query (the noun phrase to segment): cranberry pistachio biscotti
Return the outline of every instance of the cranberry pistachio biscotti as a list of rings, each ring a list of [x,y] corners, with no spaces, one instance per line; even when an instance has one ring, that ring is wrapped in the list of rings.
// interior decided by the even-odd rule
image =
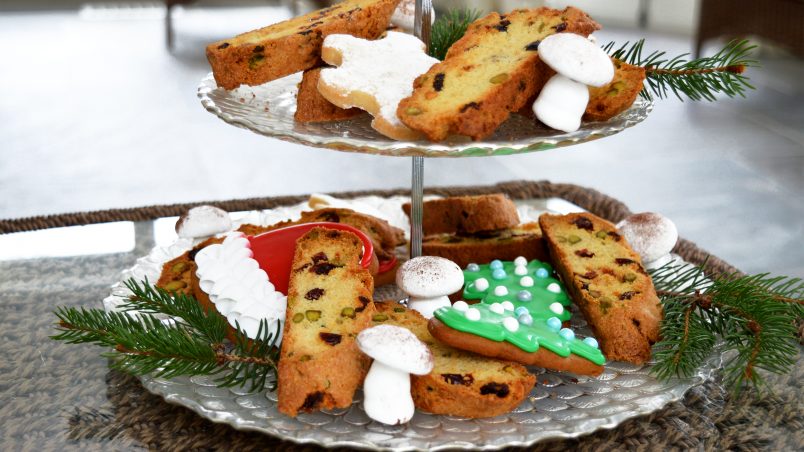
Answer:
[[[369,367],[370,359],[360,351],[355,342],[356,335],[370,324],[374,309],[372,299],[373,281],[368,271],[359,265],[363,250],[361,240],[354,234],[344,231],[321,228],[313,228],[297,241],[290,279],[285,326],[278,368],[278,410],[290,416],[296,416],[300,411],[305,412],[323,409],[349,407],[355,391],[362,384]]]
[[[321,64],[321,45],[325,37],[331,34],[346,34],[369,39],[377,38],[385,31],[399,0],[346,0],[340,3],[285,21],[210,44],[206,47],[206,53],[218,86],[231,90],[242,84],[257,85],[271,81],[290,74],[312,68]]]
[[[433,141],[440,141],[452,133],[480,139],[492,133],[512,112],[516,112],[546,83],[550,73],[546,65],[541,62],[538,55],[538,46],[541,40],[552,34],[562,32],[576,33],[586,36],[601,27],[580,9],[569,7],[564,10],[545,8],[515,10],[505,15],[492,13],[472,23],[463,37],[451,46],[444,61],[435,65],[426,73],[416,79],[413,94],[400,102],[397,113],[402,122],[412,129],[420,131]]]
[[[611,223],[588,213],[574,213],[566,215],[542,215],[539,221],[557,272],[561,275],[574,301],[578,306],[595,334],[607,359],[642,364],[650,358],[652,345],[659,339],[659,326],[664,313],[650,277],[643,268],[638,254],[634,252]]]

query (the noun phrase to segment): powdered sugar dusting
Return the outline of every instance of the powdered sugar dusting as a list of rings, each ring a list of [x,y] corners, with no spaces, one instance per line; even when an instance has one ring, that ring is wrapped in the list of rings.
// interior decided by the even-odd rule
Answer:
[[[652,262],[670,253],[678,239],[677,228],[673,222],[659,213],[645,212],[632,215],[618,223],[617,227],[631,246],[640,256],[645,264]]]

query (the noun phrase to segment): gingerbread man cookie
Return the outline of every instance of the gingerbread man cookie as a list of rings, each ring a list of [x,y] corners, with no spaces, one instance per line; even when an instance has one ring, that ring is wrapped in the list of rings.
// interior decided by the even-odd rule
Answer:
[[[325,38],[322,48],[322,58],[326,63],[338,67],[322,69],[317,89],[323,97],[338,107],[347,108],[358,107],[373,115],[372,127],[380,133],[396,140],[414,140],[420,138],[420,134],[410,129],[399,120],[396,114],[398,104],[402,99],[410,96],[413,90],[413,80],[439,61],[425,54],[425,46],[420,40],[410,35],[391,31],[382,39],[371,41],[340,34],[330,35]]]

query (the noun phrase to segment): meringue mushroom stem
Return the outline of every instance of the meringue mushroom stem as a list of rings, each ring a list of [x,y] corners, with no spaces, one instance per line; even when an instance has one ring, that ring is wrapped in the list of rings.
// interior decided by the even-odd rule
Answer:
[[[364,408],[369,417],[385,424],[393,425],[406,423],[412,418],[415,410],[413,401],[410,391],[410,374],[374,360],[365,379],[363,388],[364,392]]]

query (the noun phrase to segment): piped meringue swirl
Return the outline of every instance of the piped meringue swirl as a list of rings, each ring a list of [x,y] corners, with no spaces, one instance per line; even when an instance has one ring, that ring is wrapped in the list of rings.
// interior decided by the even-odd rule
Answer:
[[[195,258],[201,290],[208,294],[219,313],[224,316],[233,328],[237,323],[250,339],[256,338],[261,320],[266,319],[270,332],[279,331],[278,344],[281,339],[288,297],[275,289],[264,270],[260,269],[251,249],[249,241],[243,233],[234,232],[227,235],[222,243],[208,246],[199,251]]]

